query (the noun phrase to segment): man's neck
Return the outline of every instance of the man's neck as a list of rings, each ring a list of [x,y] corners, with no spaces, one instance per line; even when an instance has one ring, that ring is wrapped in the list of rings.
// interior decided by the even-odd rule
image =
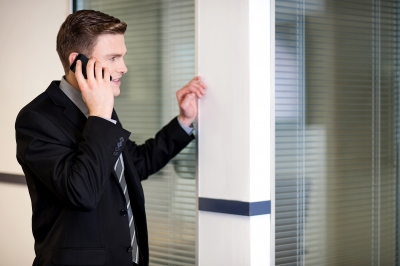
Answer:
[[[66,76],[65,74],[65,78],[68,83],[73,87],[79,91],[80,91],[79,86],[75,77],[75,74],[74,73],[70,71]]]

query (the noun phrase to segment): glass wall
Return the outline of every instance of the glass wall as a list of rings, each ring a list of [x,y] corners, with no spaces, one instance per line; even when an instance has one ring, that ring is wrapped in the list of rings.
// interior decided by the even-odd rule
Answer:
[[[115,108],[124,127],[131,132],[131,139],[140,144],[151,137],[165,124],[178,114],[178,108],[175,93],[195,76],[194,11],[194,0],[85,0],[77,0],[77,9],[94,9],[115,16],[128,24],[125,40],[128,52],[125,59],[129,72],[122,78],[121,95],[115,99]],[[195,265],[196,257],[196,192],[195,169],[195,143],[194,141],[163,169],[142,183],[145,191],[147,217],[149,230],[150,260],[150,265]]]
[[[399,164],[399,1],[393,0],[290,0],[276,0],[276,240],[276,265],[398,265]]]

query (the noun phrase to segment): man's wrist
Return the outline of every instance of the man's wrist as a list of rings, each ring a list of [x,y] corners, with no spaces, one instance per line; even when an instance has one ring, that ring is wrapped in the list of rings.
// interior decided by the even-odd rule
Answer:
[[[89,115],[92,116],[103,117],[101,118],[111,119],[111,115],[112,117],[111,113],[105,112],[98,112],[90,111],[89,109]]]
[[[178,116],[178,120],[180,124],[185,126],[187,127],[191,127],[194,119],[189,119],[184,117],[180,115]]]
[[[111,118],[101,117],[102,118],[108,121],[113,123],[114,124],[118,123],[117,122],[117,121]]]
[[[183,129],[184,129],[187,134],[190,135],[193,133],[194,127],[193,129],[193,125],[191,122],[188,127],[187,125],[186,125],[182,123],[180,118],[179,115],[177,119],[178,121],[178,122],[182,128]]]

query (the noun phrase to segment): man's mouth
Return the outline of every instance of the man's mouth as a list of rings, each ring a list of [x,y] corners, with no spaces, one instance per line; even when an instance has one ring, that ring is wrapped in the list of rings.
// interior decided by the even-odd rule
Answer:
[[[112,79],[112,82],[119,84],[120,82],[120,78],[115,78],[117,79]]]

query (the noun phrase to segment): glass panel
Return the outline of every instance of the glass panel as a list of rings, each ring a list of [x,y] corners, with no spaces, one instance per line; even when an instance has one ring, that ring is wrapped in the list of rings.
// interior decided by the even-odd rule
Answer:
[[[128,52],[125,59],[129,72],[122,78],[121,95],[115,99],[115,108],[124,127],[131,132],[131,139],[140,143],[151,137],[165,124],[178,114],[178,109],[175,93],[195,76],[194,31],[194,0],[103,0],[77,1],[78,9],[95,9],[117,17],[128,24],[125,40]],[[150,252],[150,265],[196,265],[196,206],[195,155],[196,147],[194,141],[163,169],[142,183],[145,191],[147,219],[148,223]]]
[[[324,0],[276,0],[276,265],[396,265],[398,258],[398,167],[399,118],[398,45],[398,1]]]

